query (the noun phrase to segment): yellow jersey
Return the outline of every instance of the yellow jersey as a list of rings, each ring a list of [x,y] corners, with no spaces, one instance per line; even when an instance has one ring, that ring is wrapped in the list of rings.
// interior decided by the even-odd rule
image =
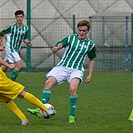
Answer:
[[[10,99],[14,99],[23,91],[24,87],[24,86],[19,83],[13,81],[9,79],[6,75],[2,70],[0,67],[0,102],[8,102]]]

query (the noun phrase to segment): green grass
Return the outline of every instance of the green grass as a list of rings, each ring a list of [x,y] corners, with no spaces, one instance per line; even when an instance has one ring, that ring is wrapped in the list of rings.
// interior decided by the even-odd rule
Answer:
[[[30,125],[26,126],[21,126],[19,121],[17,117],[8,110],[5,105],[1,103],[0,112],[0,132],[3,133],[44,133],[133,133],[133,123],[127,120],[131,111],[132,105],[132,77],[131,73],[121,72],[94,72],[93,77],[91,83],[87,84],[83,82],[79,87],[77,92],[78,96],[78,103],[77,110],[75,118],[77,123],[71,124],[68,123],[69,109],[69,84],[66,82],[63,84],[55,86],[52,90],[51,98],[49,103],[53,104],[58,113],[50,119],[39,119],[32,115],[27,112],[27,107],[35,108],[35,106],[22,99],[16,98],[15,102],[24,113],[30,121]],[[45,77],[45,73],[24,73],[20,72],[16,82],[22,83],[26,87],[25,90],[33,94],[41,100],[41,94],[44,87]],[[11,73],[7,73],[8,77]],[[84,76],[86,77],[87,72]]]

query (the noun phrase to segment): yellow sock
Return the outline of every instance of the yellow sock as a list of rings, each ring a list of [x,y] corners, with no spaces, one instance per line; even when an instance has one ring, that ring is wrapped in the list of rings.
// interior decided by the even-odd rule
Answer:
[[[22,113],[22,112],[13,101],[11,101],[6,104],[6,105],[10,111],[11,110],[20,120],[27,120],[26,116]]]
[[[31,103],[44,110],[48,110],[48,108],[37,98],[33,95],[27,92],[26,93],[24,97],[24,99]]]

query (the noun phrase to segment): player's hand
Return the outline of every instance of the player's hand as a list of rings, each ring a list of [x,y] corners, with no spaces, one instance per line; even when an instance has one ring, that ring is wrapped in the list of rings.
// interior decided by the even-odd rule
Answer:
[[[0,46],[0,51],[3,51],[4,49],[4,47],[2,46]]]
[[[31,46],[32,48],[32,44],[33,45],[31,41],[29,41],[30,48]]]
[[[52,50],[54,53],[58,51],[59,50],[58,47],[53,47]]]
[[[12,69],[15,67],[15,64],[9,64],[9,68]]]
[[[32,42],[27,39],[25,39],[24,42],[25,43],[29,45],[31,48],[32,46]]]
[[[52,47],[52,51],[55,52],[56,52],[64,47],[62,45],[60,42],[57,47],[56,45],[53,49]]]
[[[85,83],[89,83],[91,81],[91,77],[93,77],[89,75],[89,77],[88,75],[85,81]]]
[[[24,42],[27,43],[31,48],[32,46],[32,42],[30,41],[25,42],[27,41]]]

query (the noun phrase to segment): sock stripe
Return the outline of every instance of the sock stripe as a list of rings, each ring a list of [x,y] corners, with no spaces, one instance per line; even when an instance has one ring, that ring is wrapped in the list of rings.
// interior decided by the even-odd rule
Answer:
[[[70,95],[70,98],[77,98],[79,96],[75,95]]]
[[[51,90],[47,90],[45,89],[44,88],[43,93],[46,93],[51,94]]]

